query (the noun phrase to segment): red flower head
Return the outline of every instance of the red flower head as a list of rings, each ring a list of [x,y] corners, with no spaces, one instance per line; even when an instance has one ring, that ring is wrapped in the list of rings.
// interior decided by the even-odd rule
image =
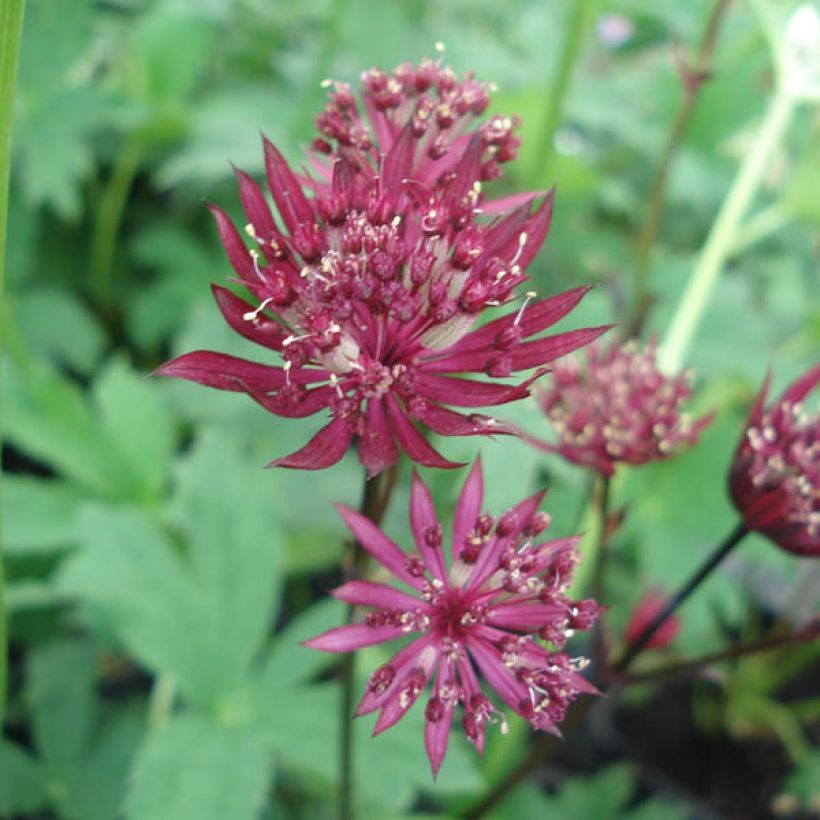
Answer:
[[[658,590],[650,590],[641,599],[633,611],[626,629],[625,636],[627,644],[632,644],[640,637],[644,629],[649,626],[664,608],[667,602],[663,595]],[[664,648],[670,645],[679,633],[681,624],[677,616],[670,616],[654,633],[646,644],[644,648]]]
[[[767,378],[751,410],[745,432],[738,446],[729,477],[729,489],[732,500],[749,529],[758,531],[786,550],[804,556],[820,556],[820,414],[806,415],[801,403],[820,381],[820,365],[816,365],[793,383],[771,407],[764,407],[769,384]]]
[[[529,306],[531,293],[517,310],[473,330],[483,310],[513,301],[526,269],[546,237],[552,213],[551,193],[533,210],[536,192],[488,202],[480,181],[494,178],[518,146],[514,120],[497,116],[470,130],[489,100],[487,89],[472,78],[458,79],[450,69],[426,60],[418,66],[401,65],[389,76],[376,68],[364,73],[362,99],[366,122],[360,116],[357,101],[347,86],[333,83],[329,102],[317,121],[323,137],[315,142],[309,169],[296,176],[274,145],[264,140],[268,185],[280,219],[275,221],[261,188],[247,175],[238,171],[239,193],[248,222],[244,230],[257,247],[249,250],[224,211],[211,206],[224,247],[241,284],[252,294],[253,304],[216,285],[213,293],[226,320],[239,334],[280,355],[284,366],[257,363],[210,351],[190,352],[162,366],[158,372],[220,389],[245,392],[272,413],[301,418],[328,409],[332,419],[303,449],[272,462],[272,466],[320,470],[338,461],[358,436],[360,459],[372,476],[396,461],[398,446],[420,464],[438,467],[460,466],[445,459],[424,440],[414,421],[442,435],[485,435],[512,430],[482,414],[460,414],[442,405],[470,408],[498,405],[528,396],[528,386],[543,370],[518,385],[454,378],[454,374],[479,373],[494,378],[537,368],[591,341],[607,328],[591,328],[531,339],[570,312],[587,290],[581,287]]]
[[[480,673],[503,704],[525,718],[536,729],[558,734],[558,725],[577,694],[597,691],[579,673],[587,661],[560,652],[573,629],[589,630],[601,608],[593,600],[573,601],[564,596],[578,558],[575,537],[535,544],[538,536],[549,524],[549,516],[537,511],[544,492],[526,499],[496,519],[482,512],[483,478],[478,460],[462,488],[454,518],[449,563],[442,546],[443,536],[427,485],[415,474],[411,499],[410,520],[418,552],[405,553],[367,518],[344,507],[338,509],[359,543],[387,570],[411,589],[410,593],[379,583],[353,580],[333,591],[334,596],[353,605],[373,608],[361,623],[334,628],[306,642],[307,646],[331,652],[348,652],[415,633],[416,637],[373,674],[356,712],[357,716],[380,710],[373,734],[379,734],[402,718],[431,680],[434,684],[425,711],[425,743],[435,776],[443,762],[456,706],[463,706],[463,728],[469,740],[483,752],[485,723],[499,723],[503,732],[507,722],[497,706],[481,691]],[[558,651],[547,649],[540,641],[550,642]]]
[[[701,431],[711,420],[711,414],[691,423],[681,411],[682,404],[689,398],[691,391],[684,374],[670,379],[657,370],[654,342],[641,351],[633,341],[623,346],[613,346],[605,351],[594,345],[586,350],[586,363],[566,359],[555,366],[552,386],[538,395],[539,404],[559,435],[559,443],[555,445],[529,438],[536,446],[561,455],[574,463],[589,467],[606,476],[612,475],[618,463],[640,464],[674,455],[687,446],[695,444]]]

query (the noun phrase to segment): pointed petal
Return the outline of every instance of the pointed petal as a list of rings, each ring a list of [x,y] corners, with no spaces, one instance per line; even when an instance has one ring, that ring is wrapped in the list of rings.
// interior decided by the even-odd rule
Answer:
[[[453,524],[451,550],[451,560],[455,561],[459,556],[469,533],[474,527],[481,513],[481,508],[483,501],[484,488],[481,458],[478,456],[462,488],[456,507]]]
[[[500,405],[526,397],[529,393],[528,386],[531,382],[529,381],[523,385],[510,385],[476,381],[468,379],[431,375],[426,375],[421,368],[415,373],[415,385],[419,394],[434,401],[461,407],[476,407]]]
[[[407,686],[407,676],[397,677],[390,696],[385,703],[382,708],[373,730],[373,736],[377,735],[396,724],[410,709],[429,681],[438,660],[438,653],[434,648],[429,648],[419,654],[416,665],[412,667],[408,675],[412,675],[414,671],[421,671],[424,679],[423,684],[412,690],[408,691]]]
[[[521,315],[518,325],[524,339],[550,327],[572,311],[591,288],[587,287],[578,287],[530,304]],[[479,349],[493,343],[498,334],[515,324],[518,314],[517,310],[486,324],[461,338],[448,352],[453,353]]]
[[[590,343],[615,325],[605,325],[598,327],[580,329],[550,336],[535,341],[522,343],[511,351],[511,356],[514,370],[521,370],[543,365],[568,354]]]
[[[801,402],[820,382],[820,364],[816,365],[792,383],[785,391],[780,401],[787,401],[793,404]]]
[[[523,247],[518,263],[522,269],[526,269],[539,251],[549,231],[552,218],[555,194],[555,188],[552,188],[547,194],[543,201],[536,211],[530,218],[526,226],[527,240]]]
[[[365,624],[351,624],[334,628],[303,642],[303,646],[327,652],[343,653],[386,642],[405,634],[401,627],[387,626],[372,627]]]
[[[512,603],[492,605],[492,615],[487,618],[487,624],[501,628],[525,631],[533,631],[553,622],[566,614],[565,608],[559,605],[550,604],[513,602]]]
[[[239,187],[239,194],[243,209],[249,222],[253,227],[257,235],[262,236],[277,231],[274,219],[264,195],[260,187],[253,178],[239,169],[235,169]]]
[[[368,581],[354,580],[334,589],[330,593],[338,599],[355,606],[368,606],[386,609],[394,608],[405,609],[419,609],[429,610],[429,606],[419,599],[388,585]]]
[[[506,423],[482,414],[473,414],[467,416],[428,402],[424,407],[416,410],[416,414],[420,421],[436,434],[448,436],[459,436],[509,434],[513,432]]]
[[[387,395],[389,416],[398,440],[402,448],[412,460],[425,466],[440,468],[456,468],[464,465],[460,463],[448,461],[433,448],[416,429],[408,419],[392,395]]]
[[[371,521],[365,516],[338,503],[335,507],[360,545],[383,566],[394,575],[412,588],[419,589],[423,588],[423,580],[412,576],[407,569],[408,556]]]
[[[518,710],[520,701],[527,697],[527,689],[504,664],[499,652],[493,647],[481,639],[468,638],[467,644],[470,654],[475,661],[481,673],[488,683],[508,706],[514,710]]]
[[[352,432],[344,419],[337,418],[324,427],[302,448],[286,456],[278,458],[266,466],[284,468],[314,470],[323,469],[337,463],[346,453],[352,438]]]
[[[496,537],[492,538],[480,553],[465,588],[469,591],[477,589],[498,569],[499,558],[506,547],[516,539],[525,525],[537,510],[547,491],[543,490],[518,503],[511,509],[515,512],[516,525],[507,537],[502,538]]]
[[[315,222],[315,216],[312,208],[304,194],[298,180],[288,165],[284,157],[268,139],[263,137],[266,170],[270,190],[282,219],[291,235],[302,224],[311,224]]]
[[[425,746],[431,765],[433,777],[436,778],[446,754],[454,712],[454,707],[450,702],[440,701],[444,708],[441,718],[434,722],[428,719],[425,720]],[[452,661],[445,658],[440,662],[433,697],[439,698],[442,685],[449,682],[453,676]]]
[[[251,341],[277,351],[282,350],[282,341],[288,334],[282,325],[266,316],[263,312],[255,313],[255,307],[237,296],[226,288],[216,285],[212,285],[213,295],[222,314],[230,326],[238,333]],[[255,317],[249,320],[244,317],[253,312]]]
[[[429,570],[434,577],[443,581],[446,577],[446,571],[442,546],[432,547],[427,544],[426,533],[429,528],[435,528],[439,526],[430,490],[414,469],[412,481],[410,512],[410,523],[417,546]]]
[[[481,210],[483,215],[496,215],[505,213],[526,204],[528,206],[536,199],[540,196],[544,195],[545,191],[530,191],[498,198],[491,200],[486,200],[481,203]]]
[[[418,142],[412,131],[412,124],[408,121],[395,140],[386,155],[383,162],[380,177],[379,189],[382,196],[388,193],[394,194],[403,190],[403,181],[411,176],[411,170]]]
[[[208,207],[216,222],[220,240],[231,264],[242,282],[249,284],[255,284],[259,282],[255,273],[252,259],[248,250],[232,222],[223,209],[209,203]]]
[[[283,369],[249,361],[225,354],[208,351],[194,351],[178,357],[162,365],[154,371],[154,375],[168,376],[190,380],[202,385],[234,392],[246,392],[249,386],[260,392],[272,391],[284,385],[286,380]]]
[[[390,428],[382,399],[371,399],[367,401],[365,420],[365,427],[359,439],[358,450],[360,460],[366,469],[368,478],[372,478],[394,463],[397,457],[397,451],[392,432]]]
[[[308,417],[328,407],[335,394],[335,389],[329,385],[325,385],[296,394],[285,391],[267,394],[249,388],[245,391],[259,404],[272,414],[287,418],[303,418]]]
[[[396,672],[392,683],[383,692],[374,692],[368,688],[357,706],[355,713],[356,718],[379,709],[395,691],[395,686],[417,662],[422,652],[436,640],[434,635],[427,633],[408,644],[398,651],[385,665],[392,668]]]

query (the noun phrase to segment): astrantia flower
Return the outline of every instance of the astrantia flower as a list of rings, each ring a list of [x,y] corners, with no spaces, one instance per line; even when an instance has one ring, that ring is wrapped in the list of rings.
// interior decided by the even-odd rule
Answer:
[[[801,403],[820,382],[820,365],[817,365],[793,383],[773,405],[765,407],[769,378],[764,383],[751,410],[746,429],[737,449],[729,478],[730,495],[746,526],[768,537],[782,548],[799,555],[820,556],[820,414],[807,415]]]
[[[556,445],[530,438],[531,442],[544,449],[558,453],[574,463],[589,467],[604,475],[612,475],[618,463],[638,464],[669,457],[696,443],[700,432],[711,420],[711,414],[691,423],[681,409],[691,392],[686,376],[667,377],[657,369],[654,342],[641,351],[633,341],[623,346],[614,346],[605,351],[594,345],[586,349],[586,361],[566,360],[555,365],[551,388],[540,393],[537,400],[560,438]]]
[[[410,592],[372,581],[352,580],[332,592],[338,599],[370,609],[363,622],[336,628],[306,642],[307,646],[331,652],[347,652],[409,635],[415,637],[372,675],[355,715],[379,711],[374,735],[400,721],[430,681],[433,688],[425,709],[425,744],[435,776],[442,764],[456,707],[462,706],[464,732],[480,753],[483,749],[487,722],[507,726],[502,710],[482,690],[479,674],[504,706],[518,713],[536,729],[556,734],[570,702],[580,693],[594,693],[596,689],[579,674],[587,662],[560,652],[573,629],[589,630],[601,609],[593,600],[571,601],[565,594],[577,561],[575,537],[536,544],[550,517],[538,510],[544,492],[526,499],[496,519],[482,511],[483,483],[480,462],[476,462],[464,485],[456,509],[448,561],[443,546],[444,537],[426,484],[415,474],[412,489],[410,519],[417,550],[404,552],[367,518],[342,506],[338,510],[359,543],[390,573],[409,588]]]
[[[451,70],[429,60],[418,66],[402,65],[389,75],[375,68],[363,74],[365,123],[349,87],[333,83],[329,103],[318,121],[323,137],[314,143],[309,169],[296,176],[274,145],[264,140],[268,185],[280,219],[277,224],[259,185],[245,173],[238,172],[240,198],[248,221],[244,231],[257,247],[249,249],[223,210],[211,206],[224,247],[241,284],[253,295],[252,304],[215,285],[215,300],[233,330],[282,357],[282,367],[207,351],[187,353],[157,371],[219,389],[245,392],[272,413],[301,418],[329,409],[331,420],[304,448],[271,463],[276,466],[317,470],[335,464],[358,436],[360,459],[372,476],[396,461],[398,446],[418,463],[438,467],[454,467],[427,443],[414,421],[441,435],[484,435],[511,430],[485,415],[458,413],[442,405],[470,408],[494,406],[522,398],[543,370],[517,385],[453,377],[471,372],[497,378],[540,367],[596,338],[605,328],[591,328],[531,339],[570,312],[587,290],[581,287],[531,305],[531,293],[515,311],[473,330],[482,311],[514,301],[525,271],[546,237],[553,207],[551,194],[532,210],[538,194],[519,195],[495,202],[485,200],[480,181],[498,176],[501,164],[514,156],[518,143],[512,119],[497,116],[470,130],[489,100],[487,89],[468,76],[460,81]]]

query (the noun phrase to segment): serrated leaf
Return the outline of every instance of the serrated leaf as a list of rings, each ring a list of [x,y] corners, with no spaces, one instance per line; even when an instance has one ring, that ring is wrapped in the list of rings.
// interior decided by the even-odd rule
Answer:
[[[29,360],[24,368],[9,361],[3,368],[4,400],[4,424],[6,437],[16,446],[78,482],[96,495],[106,498],[115,497],[122,488],[125,471],[121,461],[106,440],[99,433],[99,426],[79,387],[43,362]]]
[[[256,817],[262,806],[273,772],[271,756],[261,738],[249,727],[228,728],[212,722],[201,716],[185,715],[173,719],[162,729],[150,736],[138,756],[133,776],[133,785],[127,799],[126,817],[132,820],[242,820]]]
[[[44,778],[40,763],[28,752],[0,737],[0,816],[8,817],[36,812],[44,806],[46,798]]]
[[[255,466],[237,450],[233,441],[215,433],[205,435],[179,469],[177,493],[173,503],[175,521],[185,535],[192,571],[205,605],[200,628],[207,632],[220,662],[209,672],[215,688],[228,690],[240,683],[273,622],[278,595],[279,527],[272,503],[273,477]]]
[[[131,487],[130,497],[141,500],[149,500],[158,496],[167,482],[174,441],[173,420],[165,406],[156,384],[125,366],[122,361],[114,360],[106,366],[95,381],[94,390],[95,403],[99,410],[102,429],[111,443],[120,454],[127,467],[127,480]]]
[[[42,479],[9,473],[3,477],[2,508],[3,534],[8,554],[14,556],[38,552],[59,550],[73,544],[76,539],[75,518],[84,497],[81,491],[69,483],[55,479]]]
[[[49,769],[55,776],[65,777],[87,750],[94,722],[96,709],[93,690],[93,653],[89,647],[72,641],[63,641],[49,644],[33,653],[29,667],[29,694],[33,716],[33,725],[38,748],[42,754]]]
[[[13,307],[20,331],[31,353],[48,356],[82,374],[90,373],[100,358],[105,344],[105,335],[97,319],[85,305],[75,295],[66,290],[41,288],[26,292],[17,299]]]

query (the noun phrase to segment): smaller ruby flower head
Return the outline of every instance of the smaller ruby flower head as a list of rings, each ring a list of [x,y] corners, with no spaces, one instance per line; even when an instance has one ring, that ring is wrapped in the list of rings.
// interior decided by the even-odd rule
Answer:
[[[692,393],[685,373],[671,378],[659,371],[656,362],[656,349],[653,341],[641,350],[634,341],[622,346],[613,346],[605,350],[595,345],[587,347],[585,361],[564,360],[555,364],[551,387],[538,395],[538,402],[560,438],[556,445],[530,439],[536,446],[561,455],[576,464],[589,467],[606,476],[613,475],[617,463],[640,464],[672,456],[697,442],[700,433],[713,417],[709,414],[692,423],[682,411],[682,406]]]
[[[661,612],[667,603],[665,597],[657,590],[650,590],[639,601],[632,613],[625,632],[625,638],[628,645],[634,643]],[[670,645],[678,635],[681,625],[679,619],[673,615],[666,619],[662,625],[657,629],[646,644],[644,648],[664,648]]]
[[[490,92],[470,75],[460,78],[439,62],[423,61],[418,67],[406,63],[388,74],[376,68],[363,73],[361,102],[346,84],[328,83],[328,103],[317,121],[321,137],[314,142],[305,168],[295,172],[273,144],[263,140],[267,181],[274,210],[260,184],[238,170],[239,195],[245,215],[244,239],[223,209],[211,207],[225,251],[250,302],[222,286],[214,286],[214,297],[229,326],[259,347],[262,361],[250,361],[212,351],[193,351],[164,364],[157,372],[219,389],[245,393],[273,414],[296,419],[327,412],[328,422],[306,445],[270,466],[320,470],[339,461],[356,438],[360,459],[371,477],[392,465],[402,449],[417,463],[441,468],[462,466],[446,459],[427,442],[417,424],[439,435],[492,435],[513,430],[476,409],[497,406],[528,396],[531,382],[543,374],[548,363],[592,341],[607,328],[584,328],[546,336],[540,334],[572,311],[588,289],[580,287],[538,302],[517,292],[527,280],[526,270],[548,234],[554,197],[534,191],[493,201],[483,188],[518,151],[517,120],[503,116],[476,122],[488,104]],[[478,322],[482,314],[509,304],[515,308],[485,324]],[[526,371],[531,373],[516,384],[496,381]]]
[[[765,407],[769,383],[767,378],[751,410],[744,434],[738,446],[729,477],[730,495],[746,526],[766,536],[783,549],[804,556],[820,556],[820,413],[808,414],[802,402],[820,382],[820,365],[816,365],[790,385],[777,402]]]
[[[572,601],[565,594],[578,560],[575,537],[539,543],[539,536],[549,524],[549,515],[538,511],[544,492],[531,496],[496,518],[482,511],[483,483],[480,461],[476,462],[464,485],[456,508],[448,560],[444,548],[444,536],[426,484],[414,474],[409,517],[417,550],[404,552],[367,518],[342,506],[338,510],[361,546],[410,591],[365,580],[350,581],[332,592],[335,597],[350,604],[370,608],[363,622],[335,628],[307,641],[306,646],[330,652],[347,652],[410,635],[415,637],[372,674],[355,715],[379,711],[374,736],[400,721],[430,682],[433,687],[425,709],[425,745],[435,777],[444,759],[456,710],[461,705],[463,731],[481,754],[484,748],[486,724],[498,724],[506,732],[503,705],[522,716],[534,729],[555,734],[571,702],[580,693],[597,693],[579,672],[588,664],[585,658],[572,658],[561,650],[574,630],[589,630],[602,609],[592,600]],[[483,691],[480,676],[497,697],[493,700]]]

